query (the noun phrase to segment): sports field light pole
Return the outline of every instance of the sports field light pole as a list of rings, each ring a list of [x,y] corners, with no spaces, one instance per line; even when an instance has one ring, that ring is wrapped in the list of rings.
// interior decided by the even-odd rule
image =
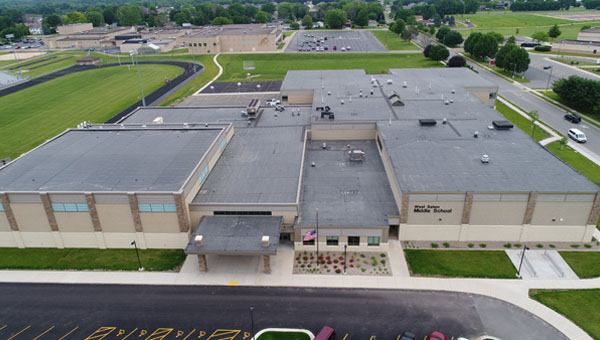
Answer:
[[[19,76],[22,77],[22,73],[20,65],[19,65],[16,53],[16,47],[17,46],[13,45],[13,51],[15,59],[19,72]],[[4,36],[10,40],[12,45],[12,38],[14,38],[14,34],[7,34]]]
[[[136,253],[139,266],[139,271],[144,271],[144,270],[143,266],[142,266],[136,241],[135,240],[131,242],[131,245],[134,245]]]
[[[140,69],[139,69],[138,50],[136,49],[129,53],[132,57],[132,62],[133,60],[133,55],[135,55],[136,56],[135,63],[137,67],[138,77],[140,85],[141,90],[142,100],[143,107],[147,106],[146,105],[143,87],[142,83]]]
[[[527,250],[529,250],[529,248],[525,245],[522,252],[520,263],[518,270],[517,277],[521,277],[520,273],[522,265],[524,260],[525,252]]]
[[[251,340],[255,340],[254,337],[255,337],[254,330],[254,317],[253,319],[254,306],[250,306],[250,310],[251,324],[251,328],[252,336]]]
[[[544,91],[544,93],[546,93],[548,89],[549,85],[549,83],[551,79],[553,68],[552,64],[551,66],[550,64],[550,70],[548,78],[546,87]]]

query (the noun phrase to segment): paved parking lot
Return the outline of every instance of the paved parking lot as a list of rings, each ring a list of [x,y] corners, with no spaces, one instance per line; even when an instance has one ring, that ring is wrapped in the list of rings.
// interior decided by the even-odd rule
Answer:
[[[334,52],[338,53],[351,52],[359,53],[376,52],[387,52],[387,50],[369,31],[356,30],[351,31],[298,31],[285,50],[286,53],[330,53]]]
[[[246,82],[215,82],[213,83],[202,91],[201,94],[226,93],[237,93],[260,92],[278,92],[280,89],[283,81],[248,81]]]

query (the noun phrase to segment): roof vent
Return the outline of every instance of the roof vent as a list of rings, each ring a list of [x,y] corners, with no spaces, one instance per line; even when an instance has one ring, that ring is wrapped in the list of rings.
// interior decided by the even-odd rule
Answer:
[[[151,122],[154,124],[163,124],[164,122],[163,117],[159,117],[161,116],[157,117]]]
[[[331,94],[331,92],[329,90],[327,94],[328,94],[329,97]]]
[[[437,123],[435,119],[419,119],[419,122],[421,126],[435,126]]]
[[[447,100],[445,101],[445,105],[449,105],[450,102]]]
[[[442,123],[443,124],[447,124],[447,118],[443,118]]]
[[[322,149],[326,149],[327,147],[327,143],[324,142],[322,145]]]
[[[402,87],[405,88],[407,88],[407,81],[403,81]]]
[[[262,236],[262,247],[264,247],[265,248],[270,246],[270,237],[266,235]]]
[[[454,103],[453,99],[450,99],[450,103]]]
[[[475,131],[473,136],[474,138],[478,138],[479,133],[477,132],[479,131]]]
[[[194,239],[194,242],[196,246],[202,246],[203,242],[203,235],[196,235]]]
[[[484,154],[481,158],[481,162],[485,164],[488,164],[490,161],[490,159],[488,155],[486,154]]]
[[[455,90],[453,88],[451,91],[452,94],[455,94]]]
[[[392,83],[393,85],[393,80],[391,79],[387,79],[387,84],[391,85]]]
[[[316,165],[315,161],[314,163],[313,161],[311,164],[311,167],[315,167]]]

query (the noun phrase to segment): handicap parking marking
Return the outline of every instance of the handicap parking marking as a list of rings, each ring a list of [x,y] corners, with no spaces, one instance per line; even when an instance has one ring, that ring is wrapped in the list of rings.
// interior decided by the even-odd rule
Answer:
[[[210,339],[217,340],[232,340],[242,331],[240,330],[221,329],[217,329],[205,340],[212,340]]]
[[[30,325],[29,325],[20,331],[16,333],[7,339],[7,340],[11,340],[15,338],[15,337],[19,335],[30,328],[32,326]]]
[[[166,338],[173,330],[173,328],[157,328],[153,333],[148,336],[145,340],[162,340]]]
[[[37,340],[38,339],[56,327],[53,325],[45,331],[34,338],[33,339],[33,340]]]
[[[85,339],[86,340],[101,340],[103,339],[113,332],[116,328],[117,327],[100,327]]]

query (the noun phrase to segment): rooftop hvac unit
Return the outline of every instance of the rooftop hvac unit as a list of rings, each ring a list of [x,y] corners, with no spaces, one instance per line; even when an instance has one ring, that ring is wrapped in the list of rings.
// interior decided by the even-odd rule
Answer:
[[[481,158],[481,162],[485,164],[489,163],[490,161],[490,159],[488,155],[484,154]]]
[[[495,129],[498,130],[508,130],[513,128],[514,126],[513,124],[506,120],[493,120],[492,123]]]
[[[262,236],[262,247],[266,247],[265,248],[270,246],[270,237],[266,235],[264,236]]]
[[[163,117],[159,117],[161,116],[157,117],[151,122],[154,124],[164,124],[164,122]]]
[[[392,83],[393,85],[393,80],[391,79],[387,79],[387,84],[391,85]]]
[[[357,149],[349,151],[348,152],[350,161],[364,161],[366,156],[366,154],[363,150]]]
[[[405,88],[407,88],[407,81],[403,81],[402,87]]]
[[[419,122],[421,126],[435,126],[437,123],[435,119],[419,119]]]
[[[203,243],[203,235],[197,235],[196,237],[195,235],[194,242],[196,246],[201,246]]]

